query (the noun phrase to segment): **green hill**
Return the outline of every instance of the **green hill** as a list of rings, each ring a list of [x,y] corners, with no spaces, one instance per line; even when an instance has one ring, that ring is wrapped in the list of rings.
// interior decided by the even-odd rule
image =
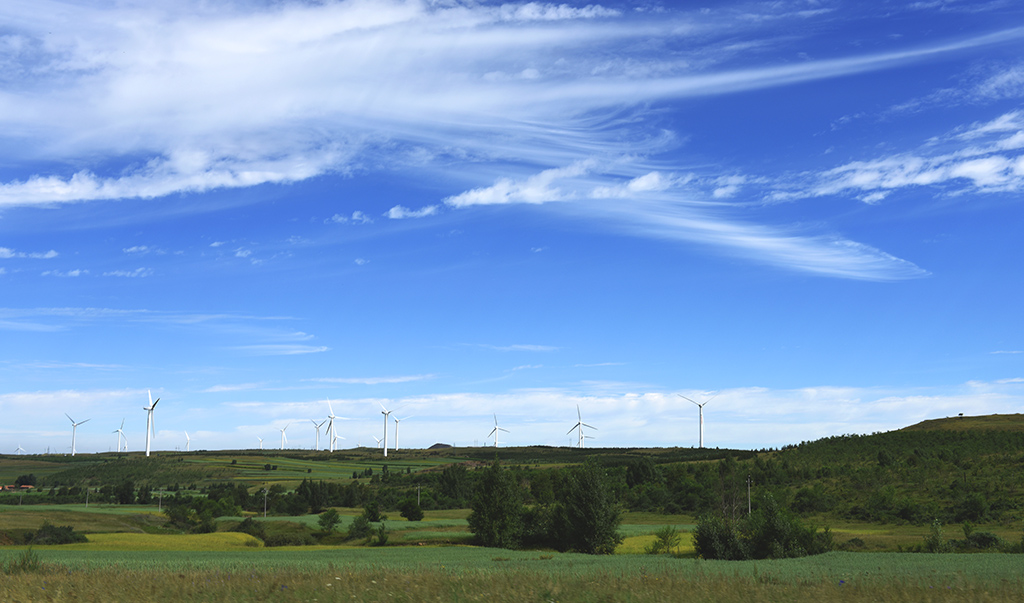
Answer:
[[[963,416],[927,420],[917,424],[904,428],[905,431],[927,431],[938,430],[957,431],[980,430],[1015,431],[1024,431],[1024,414],[1009,414],[1005,415]]]

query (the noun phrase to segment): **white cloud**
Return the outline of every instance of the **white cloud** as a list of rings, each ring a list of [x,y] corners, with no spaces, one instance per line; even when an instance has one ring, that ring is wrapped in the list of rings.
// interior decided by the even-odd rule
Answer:
[[[586,176],[596,163],[592,158],[575,162],[569,166],[549,169],[519,181],[501,177],[494,185],[471,190],[446,198],[444,202],[453,207],[466,207],[476,205],[483,205],[517,203],[530,203],[537,204],[568,199],[578,197],[574,192],[561,190],[556,184],[571,184],[575,178]]]
[[[124,248],[123,252],[127,254],[145,254],[150,252],[152,250],[147,246],[144,245],[140,246],[133,246],[128,248]]]
[[[140,267],[133,270],[119,270],[104,272],[104,276],[122,277],[131,278],[142,278],[150,276],[153,274],[153,269]]]
[[[439,209],[437,205],[432,205],[426,206],[418,210],[411,210],[401,205],[397,205],[388,210],[384,215],[391,219],[396,219],[419,218],[436,215]]]
[[[54,250],[50,250],[46,252],[19,252],[9,248],[4,247],[0,247],[0,259],[24,258],[37,259],[51,259],[60,255]]]
[[[355,258],[354,263],[361,266],[365,265],[369,263],[369,260],[362,258]]]
[[[517,352],[521,351],[532,352],[545,352],[558,351],[558,347],[546,345],[528,344],[498,345],[480,344],[480,347],[482,347],[498,351],[513,351]]]
[[[74,270],[62,271],[57,270],[45,271],[40,274],[43,276],[53,276],[65,278],[72,278],[82,276],[88,274],[89,270],[75,269]]]
[[[330,350],[331,348],[323,346],[299,345],[295,344],[258,344],[254,345],[237,346],[233,349],[250,353],[256,355],[276,356],[277,355],[298,355],[325,352]]]
[[[404,383],[427,380],[435,378],[435,374],[422,374],[418,375],[411,375],[384,377],[338,378],[333,377],[329,378],[322,378],[308,379],[311,381],[327,383],[354,384],[371,385]]]

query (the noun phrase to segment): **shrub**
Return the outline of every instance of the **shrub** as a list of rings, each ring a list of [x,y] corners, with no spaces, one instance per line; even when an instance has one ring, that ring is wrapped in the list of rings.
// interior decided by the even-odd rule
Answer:
[[[355,518],[350,525],[347,534],[347,539],[357,539],[369,537],[371,530],[371,528],[365,514]]]
[[[424,513],[422,509],[415,499],[409,498],[402,502],[400,506],[400,514],[409,521],[416,522],[420,521],[424,518]]]
[[[266,547],[289,546],[303,546],[317,544],[309,533],[302,533],[300,534],[276,534],[268,536],[264,541]]]
[[[928,535],[924,539],[924,547],[927,552],[936,553],[948,552],[950,547],[948,543],[943,538],[943,532],[941,523],[936,517],[933,521]]]
[[[87,542],[87,538],[83,534],[75,532],[73,526],[54,526],[45,520],[39,530],[34,533],[30,533],[26,534],[26,540],[28,544],[49,545],[57,545]]]
[[[655,533],[656,540],[644,551],[648,554],[674,553],[681,541],[681,536],[678,530],[672,526],[666,526],[656,532]]]
[[[705,558],[734,560],[794,557],[824,553],[832,549],[834,545],[830,530],[826,528],[820,532],[814,527],[805,526],[779,505],[771,494],[765,494],[758,508],[747,519],[734,523],[719,515],[713,514],[702,517],[693,533],[695,547],[698,553]]]
[[[252,517],[248,517],[241,522],[231,531],[245,533],[262,540],[266,540],[266,533],[265,526],[260,522],[255,521]]]
[[[554,524],[558,540],[555,545],[561,549],[591,554],[613,554],[615,546],[623,541],[616,531],[621,520],[621,510],[612,495],[607,475],[593,460],[588,460],[584,465],[570,470],[566,478],[560,503],[556,507]]]
[[[364,507],[363,517],[365,517],[368,522],[374,522],[374,523],[382,521],[382,516],[380,512],[380,506],[378,502],[374,500],[367,503]]]
[[[384,522],[381,522],[380,526],[373,532],[377,540],[373,544],[376,546],[384,546],[387,544],[389,537],[389,532]]]
[[[332,533],[337,525],[341,521],[338,512],[334,509],[329,509],[319,515],[318,525],[323,532],[328,533]]]

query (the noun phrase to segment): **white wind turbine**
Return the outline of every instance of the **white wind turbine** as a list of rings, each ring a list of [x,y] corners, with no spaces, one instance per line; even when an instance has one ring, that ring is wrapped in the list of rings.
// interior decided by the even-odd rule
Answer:
[[[21,448],[20,443],[19,444],[16,450],[16,454],[19,455],[23,452],[25,452],[25,449]]]
[[[156,404],[160,401],[160,397],[154,402],[152,398],[151,391],[148,390],[148,393],[150,402],[150,406],[144,408],[147,412],[146,451],[146,457],[150,456],[151,444],[151,435],[155,438],[155,426],[153,414]]]
[[[698,406],[699,410],[699,448],[703,448],[704,423],[703,414],[703,407],[717,396],[719,394],[716,394],[702,403],[699,403],[687,397],[677,393],[678,396],[691,402]]]
[[[185,431],[186,439],[186,452],[190,452],[190,437],[187,431]]]
[[[376,440],[377,446],[375,447],[379,448],[382,441],[382,439],[375,436],[371,436]]]
[[[262,438],[258,436],[257,437],[260,443],[259,448],[261,450],[263,450],[263,438]]]
[[[336,433],[333,437],[332,442],[332,450],[335,446],[335,444],[338,439],[344,440],[345,438],[341,436],[337,436]]]
[[[314,450],[319,450],[319,446],[320,428],[330,419],[328,418],[318,424],[316,421],[311,419],[316,431],[316,438],[315,443]]]
[[[489,438],[492,434],[494,437],[494,446],[497,447],[499,442],[498,441],[498,432],[503,431],[507,433],[511,433],[506,429],[502,428],[498,426],[498,423],[496,417],[496,413],[494,416],[495,425],[494,428],[488,435]]]
[[[583,428],[585,427],[597,430],[597,428],[583,422],[582,423],[581,412],[578,404],[577,406],[578,416],[578,422],[566,433],[568,434],[575,430],[578,430],[578,448],[585,448],[585,440],[587,436],[584,435]]]
[[[72,423],[73,427],[73,437],[71,451],[71,455],[74,456],[76,452],[75,444],[76,442],[76,436],[77,426],[89,421],[91,418],[76,423],[66,412],[65,414],[69,419]]]
[[[281,448],[282,452],[285,448],[284,447],[287,441],[286,435],[285,434],[285,430],[290,426],[290,422],[285,428],[280,429],[281,433]]]
[[[382,409],[382,414],[384,415],[383,444],[383,455],[386,459],[388,448],[387,437],[387,433],[388,419],[390,414],[395,411],[390,411],[385,408],[379,401],[378,403]]]
[[[394,420],[395,422],[395,437],[393,449],[396,451],[398,450],[398,433],[399,423],[410,418],[413,418],[413,416],[408,416],[400,419],[396,416]]]
[[[113,432],[118,434],[118,452],[122,452],[122,445],[121,447],[122,437],[124,440],[124,451],[127,451],[127,438],[123,432],[123,428],[125,420],[124,418],[122,421],[121,427]]]
[[[334,423],[336,419],[343,419],[345,418],[334,415],[332,406],[328,397],[327,401],[329,406],[330,413],[328,416],[329,421],[327,431],[331,435],[330,439],[331,445],[330,450],[333,454],[335,450],[335,441],[340,438],[336,434],[336,429]]]

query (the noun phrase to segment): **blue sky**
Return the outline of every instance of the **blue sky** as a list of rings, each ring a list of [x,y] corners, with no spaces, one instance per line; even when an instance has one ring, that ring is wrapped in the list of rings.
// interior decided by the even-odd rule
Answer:
[[[705,445],[744,448],[772,447],[841,433],[867,433],[957,414],[1017,413],[1024,405],[1022,297],[1024,138],[1024,9],[1011,2],[788,2],[575,4],[460,2],[61,2],[9,0],[0,11],[0,453],[67,451],[75,418],[79,453],[113,450],[122,418],[131,450],[144,448],[146,391],[157,397],[155,450],[202,449],[278,447],[284,426],[291,448],[310,448],[331,399],[345,447],[374,444],[382,429],[381,403],[403,417],[400,446],[484,444],[497,416],[505,445],[570,445],[577,406],[603,446],[695,446],[698,409],[676,395],[713,400],[706,408]]]

